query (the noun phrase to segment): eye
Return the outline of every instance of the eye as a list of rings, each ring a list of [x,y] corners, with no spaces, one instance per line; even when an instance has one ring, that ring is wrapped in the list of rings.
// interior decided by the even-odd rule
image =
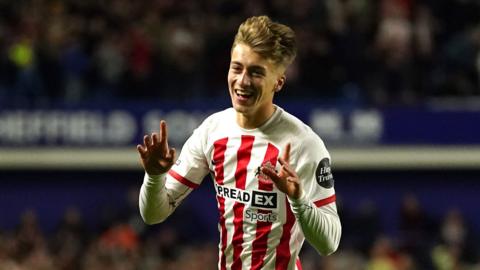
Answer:
[[[238,73],[239,73],[243,70],[242,69],[240,66],[236,65],[232,65],[230,68],[233,72]]]
[[[254,71],[251,72],[251,75],[254,77],[263,77],[264,75],[264,73],[263,72],[254,70]]]

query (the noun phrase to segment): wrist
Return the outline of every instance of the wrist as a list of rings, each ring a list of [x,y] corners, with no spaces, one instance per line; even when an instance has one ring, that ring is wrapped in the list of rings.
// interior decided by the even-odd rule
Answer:
[[[296,198],[289,196],[288,197],[289,202],[293,205],[297,205],[306,204],[308,202],[307,197],[305,193],[306,192],[301,192],[299,197]]]
[[[163,178],[164,180],[167,173],[153,174],[146,172],[145,171],[145,175],[148,181],[151,182],[158,182],[162,181]]]

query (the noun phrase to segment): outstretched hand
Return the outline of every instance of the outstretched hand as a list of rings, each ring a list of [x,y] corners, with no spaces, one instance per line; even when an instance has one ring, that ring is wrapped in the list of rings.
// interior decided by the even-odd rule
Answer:
[[[168,135],[166,122],[163,120],[161,120],[159,133],[155,133],[155,132],[150,135],[144,135],[143,145],[137,145],[137,151],[139,152],[142,165],[146,172],[150,175],[159,175],[167,172],[171,168],[175,161],[175,149],[168,146]]]
[[[283,192],[289,197],[293,199],[297,199],[301,197],[302,191],[299,178],[295,171],[291,168],[289,164],[291,144],[289,142],[285,147],[282,157],[278,158],[281,165],[281,169],[279,173],[271,168],[267,167],[262,167],[262,173],[270,177],[275,184],[278,189]]]

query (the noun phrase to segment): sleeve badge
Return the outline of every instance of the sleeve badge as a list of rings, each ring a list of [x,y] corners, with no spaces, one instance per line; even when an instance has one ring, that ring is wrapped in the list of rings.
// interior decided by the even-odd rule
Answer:
[[[332,188],[334,184],[334,181],[333,176],[331,171],[330,162],[328,158],[323,158],[319,163],[317,166],[315,174],[317,183],[321,186],[325,188]]]

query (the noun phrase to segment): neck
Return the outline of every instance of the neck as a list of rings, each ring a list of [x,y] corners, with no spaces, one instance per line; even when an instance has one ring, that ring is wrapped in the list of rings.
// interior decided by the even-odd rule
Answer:
[[[257,112],[252,114],[248,114],[242,113],[237,111],[236,115],[236,119],[237,123],[241,128],[248,129],[254,129],[259,127],[263,125],[273,114],[276,110],[276,108],[273,104],[266,110]]]

